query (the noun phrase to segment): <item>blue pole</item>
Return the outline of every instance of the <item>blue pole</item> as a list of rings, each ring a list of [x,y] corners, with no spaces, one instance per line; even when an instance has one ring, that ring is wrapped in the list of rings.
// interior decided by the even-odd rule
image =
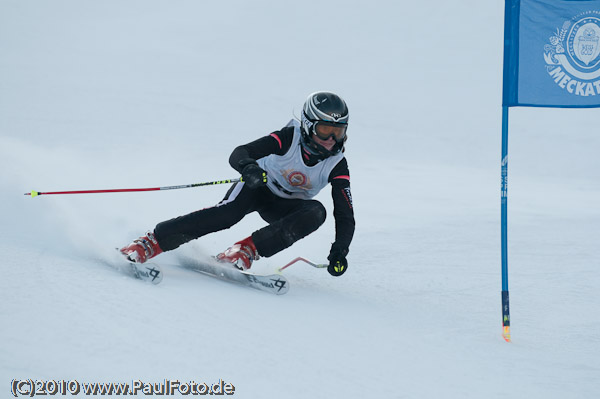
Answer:
[[[502,278],[502,312],[503,338],[510,343],[510,324],[508,278],[507,223],[507,191],[508,149],[509,107],[518,105],[518,56],[520,9],[520,0],[505,0],[504,48],[503,83],[502,114],[502,138],[501,161],[501,256]]]
[[[510,324],[509,301],[508,278],[507,223],[507,187],[508,157],[508,124],[509,110],[508,106],[502,106],[502,139],[501,162],[501,256],[502,278],[502,310],[503,336],[506,341],[510,343]]]

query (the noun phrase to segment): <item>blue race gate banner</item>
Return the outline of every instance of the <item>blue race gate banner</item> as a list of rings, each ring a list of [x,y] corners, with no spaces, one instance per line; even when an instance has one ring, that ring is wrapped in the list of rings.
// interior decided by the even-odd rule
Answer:
[[[582,108],[587,107],[600,107],[600,0],[506,0],[503,106],[564,107]]]
[[[514,106],[584,108],[600,107],[600,0],[505,0],[504,51],[502,123],[501,172],[501,255],[502,277],[502,315],[503,337],[507,342],[511,342],[508,280],[508,178],[508,150],[509,108]]]

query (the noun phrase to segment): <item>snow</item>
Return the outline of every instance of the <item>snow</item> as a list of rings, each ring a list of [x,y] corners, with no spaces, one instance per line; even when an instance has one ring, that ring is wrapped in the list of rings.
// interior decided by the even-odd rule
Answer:
[[[221,379],[234,385],[238,398],[594,398],[600,391],[600,207],[598,109],[511,109],[509,152],[509,269],[513,343],[501,338],[500,278],[500,150],[503,1],[424,2],[308,0],[298,3],[265,0],[216,2],[139,0],[98,2],[69,0],[37,1],[1,0],[0,5],[0,202],[0,303],[0,390],[6,395],[13,379],[74,380],[81,382],[160,382],[166,379],[214,383]],[[226,161],[233,148],[281,127],[299,111],[306,96],[316,90],[337,91],[349,103],[351,118],[347,148],[357,223],[347,274],[338,278],[300,263],[286,270],[291,292],[280,297],[222,282],[177,266],[183,258],[213,255],[265,223],[253,214],[232,228],[200,239],[155,259],[166,275],[159,286],[148,285],[120,273],[114,250],[164,220],[217,203],[228,187],[218,186],[164,192],[28,197],[25,192],[166,186],[237,177]],[[325,226],[290,249],[255,264],[257,272],[270,272],[298,256],[324,263],[334,233],[330,195],[327,188],[318,196],[330,213]]]

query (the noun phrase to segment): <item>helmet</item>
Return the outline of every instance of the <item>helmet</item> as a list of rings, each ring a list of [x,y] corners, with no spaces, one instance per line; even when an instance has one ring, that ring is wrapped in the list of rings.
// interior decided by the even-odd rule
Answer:
[[[317,162],[340,152],[343,148],[346,137],[346,132],[349,117],[348,108],[344,100],[336,94],[329,92],[316,92],[309,95],[304,104],[301,119],[301,130],[302,138],[301,142],[305,158]],[[334,140],[334,145],[328,149],[323,143],[330,140],[331,136]]]

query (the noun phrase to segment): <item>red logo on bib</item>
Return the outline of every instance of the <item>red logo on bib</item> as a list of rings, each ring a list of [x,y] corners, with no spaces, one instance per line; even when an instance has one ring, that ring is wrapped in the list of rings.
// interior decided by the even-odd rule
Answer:
[[[287,176],[288,181],[292,186],[296,187],[298,186],[302,186],[306,185],[307,181],[307,177],[303,173],[296,171],[294,171]]]

